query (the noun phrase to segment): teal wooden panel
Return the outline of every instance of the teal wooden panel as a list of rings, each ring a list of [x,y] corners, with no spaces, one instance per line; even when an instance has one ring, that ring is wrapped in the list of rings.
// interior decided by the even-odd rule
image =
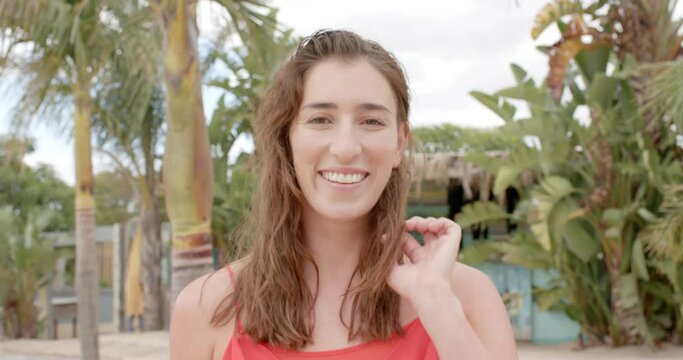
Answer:
[[[531,270],[518,266],[500,263],[487,262],[475,266],[480,270],[487,274],[493,282],[501,295],[506,306],[516,340],[532,340],[533,310],[532,283],[532,275]]]
[[[539,344],[553,344],[576,341],[580,330],[580,325],[568,317],[563,312],[551,311],[543,311],[534,305],[533,328],[533,342]],[[533,287],[547,287],[550,281],[558,277],[557,272],[551,271],[534,270],[532,276]]]

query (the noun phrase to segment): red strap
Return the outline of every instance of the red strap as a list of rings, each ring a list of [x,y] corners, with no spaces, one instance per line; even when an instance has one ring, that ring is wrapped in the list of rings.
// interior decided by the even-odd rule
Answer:
[[[235,312],[237,328],[239,332],[242,332],[243,328],[241,323],[239,319],[238,306],[237,300],[236,302],[235,300],[234,309],[235,307]],[[224,267],[228,270],[231,281],[231,283],[233,291],[235,290],[235,278],[234,273],[230,265],[228,264]]]
[[[225,268],[228,270],[231,281],[232,286],[234,286],[235,279],[233,271],[228,263],[226,266],[225,264]]]

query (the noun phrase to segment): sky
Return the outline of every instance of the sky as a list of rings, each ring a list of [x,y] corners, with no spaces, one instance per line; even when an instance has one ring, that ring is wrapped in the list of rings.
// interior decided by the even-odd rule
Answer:
[[[406,69],[412,96],[410,120],[413,126],[447,123],[471,127],[493,127],[503,124],[496,115],[474,100],[468,93],[473,90],[492,92],[515,83],[509,65],[515,63],[523,67],[537,81],[542,81],[548,70],[547,57],[536,50],[536,45],[549,45],[560,36],[554,28],[546,31],[536,43],[531,39],[530,32],[535,15],[551,0],[423,0],[419,1],[363,0],[324,1],[304,0],[276,0],[271,3],[280,9],[278,19],[298,35],[306,36],[321,28],[348,29],[379,43],[394,54]],[[61,178],[70,184],[74,183],[73,143],[69,133],[59,132],[53,127],[33,126],[30,134],[36,138],[36,152],[27,158],[28,164],[45,163],[52,164]],[[210,33],[221,13],[205,1],[200,8],[199,23],[201,32]],[[0,93],[0,134],[8,131],[10,119],[8,114],[14,92]],[[205,113],[209,119],[219,93],[204,88]],[[110,163],[95,153],[93,159],[95,171],[113,167]],[[249,148],[249,144],[241,143],[241,148]],[[680,17],[682,10],[680,5],[677,10]]]

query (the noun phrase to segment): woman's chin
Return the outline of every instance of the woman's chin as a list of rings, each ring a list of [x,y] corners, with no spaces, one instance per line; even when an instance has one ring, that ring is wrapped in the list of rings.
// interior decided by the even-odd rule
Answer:
[[[370,209],[366,211],[359,211],[358,206],[351,206],[347,209],[341,207],[335,206],[337,207],[330,207],[326,209],[321,209],[321,211],[316,211],[321,217],[333,222],[346,223],[350,223],[359,221],[364,219],[368,216]]]

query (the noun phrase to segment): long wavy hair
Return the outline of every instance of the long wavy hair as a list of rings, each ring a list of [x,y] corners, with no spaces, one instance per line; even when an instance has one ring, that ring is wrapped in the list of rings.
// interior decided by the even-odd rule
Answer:
[[[347,60],[366,59],[389,81],[396,99],[398,125],[404,124],[408,133],[409,93],[406,78],[400,64],[393,55],[374,42],[367,40],[350,31],[322,30],[303,40],[290,58],[279,71],[257,107],[254,125],[258,179],[252,205],[252,218],[242,226],[238,240],[249,245],[242,247],[242,266],[231,293],[218,305],[211,320],[212,326],[223,326],[236,316],[243,325],[243,330],[256,341],[288,349],[300,349],[311,342],[314,323],[313,308],[319,288],[318,266],[303,244],[302,210],[305,198],[296,180],[288,134],[290,126],[297,115],[302,102],[305,73],[319,62],[331,58],[341,58]],[[400,247],[409,182],[407,158],[394,170],[378,201],[370,212],[370,231],[361,251],[362,255],[344,294],[342,306],[352,297],[352,315],[350,324],[345,324],[340,308],[340,318],[349,331],[349,341],[359,336],[365,340],[388,340],[394,332],[403,335],[399,318],[400,296],[389,287],[385,280],[392,266],[403,257]],[[304,265],[307,260],[315,267],[317,277],[316,292],[312,295],[304,279]],[[352,279],[359,276],[359,284],[350,289]],[[412,142],[409,135],[406,144],[409,154]],[[386,241],[380,241],[384,234]]]

